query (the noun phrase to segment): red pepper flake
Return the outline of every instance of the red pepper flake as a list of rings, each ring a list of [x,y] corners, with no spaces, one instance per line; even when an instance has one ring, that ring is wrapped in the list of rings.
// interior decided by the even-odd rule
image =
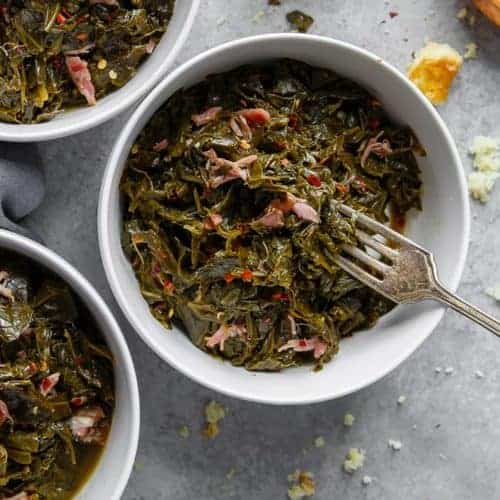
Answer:
[[[80,407],[84,405],[87,401],[87,397],[85,396],[76,396],[78,397],[74,397],[70,400],[70,404],[75,407]]]
[[[373,117],[369,119],[368,123],[368,127],[372,130],[377,130],[380,128],[381,122],[379,118],[377,117]]]
[[[85,362],[85,361],[84,357],[80,356],[77,356],[74,361],[75,361],[75,365],[78,367],[81,367]]]
[[[320,187],[322,183],[322,182],[319,176],[315,174],[312,173],[307,176],[307,178],[306,178],[309,184],[315,187]]]
[[[357,176],[355,179],[356,186],[361,192],[365,192],[369,189],[368,188],[366,184],[361,178]]]
[[[396,17],[400,14],[399,13],[395,11],[391,11],[390,10],[389,15],[391,19]]]
[[[241,278],[244,280],[242,281],[251,282],[253,278],[253,272],[249,269],[245,269],[241,274]]]
[[[163,283],[163,287],[166,293],[171,294],[175,291],[175,286],[172,281],[168,280],[165,280]]]
[[[272,295],[272,299],[278,301],[287,301],[289,300],[289,296],[287,293],[281,292],[277,292]]]
[[[88,34],[85,32],[79,32],[81,33],[77,33],[75,36],[78,40],[83,42],[88,40]]]
[[[289,126],[294,129],[296,129],[298,124],[298,116],[295,114],[291,114],[289,117]]]
[[[273,142],[274,145],[279,151],[283,151],[288,149],[289,145],[287,140],[283,139],[279,139]]]
[[[350,189],[349,186],[350,185],[345,185],[340,183],[336,183],[335,186],[338,191],[345,194],[346,193],[348,193]]]
[[[224,278],[227,284],[229,284],[237,277],[231,273],[226,273],[224,276]]]
[[[67,20],[65,16],[61,13],[59,13],[56,17],[56,23],[59,25],[63,25],[65,24]]]
[[[60,378],[60,373],[56,372],[42,379],[41,383],[40,384],[40,391],[43,396],[46,397],[52,390],[57,384]]]
[[[36,363],[32,361],[30,361],[26,367],[25,370],[26,374],[30,376],[38,372],[38,367]]]

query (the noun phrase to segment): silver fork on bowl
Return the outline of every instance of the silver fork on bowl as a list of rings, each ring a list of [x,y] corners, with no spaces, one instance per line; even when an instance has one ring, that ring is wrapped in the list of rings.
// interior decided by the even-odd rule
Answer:
[[[337,208],[344,215],[353,219],[355,226],[355,235],[360,243],[376,252],[375,255],[357,246],[346,244],[341,245],[342,252],[334,258],[338,266],[378,293],[397,303],[410,303],[426,300],[435,300],[443,303],[489,330],[500,337],[500,322],[450,291],[439,281],[435,262],[432,253],[395,231],[346,205],[338,203]],[[363,264],[362,268],[356,261]]]

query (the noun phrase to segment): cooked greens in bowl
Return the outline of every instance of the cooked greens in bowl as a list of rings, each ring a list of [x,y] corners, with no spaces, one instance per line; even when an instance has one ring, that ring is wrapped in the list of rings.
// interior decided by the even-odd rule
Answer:
[[[152,53],[167,27],[173,12],[175,0],[7,0],[0,3],[0,121],[11,123],[37,123],[49,120],[58,113],[78,106],[95,104],[96,100],[125,85],[135,74],[142,61]]]
[[[333,258],[342,242],[354,242],[352,221],[340,215],[334,204],[338,200],[387,223],[390,209],[399,223],[410,209],[420,209],[420,176],[415,154],[423,152],[411,131],[392,122],[376,99],[355,83],[332,72],[292,60],[282,60],[242,67],[227,73],[214,75],[186,90],[179,90],[157,111],[133,145],[121,183],[124,200],[124,247],[153,315],[168,328],[174,322],[182,324],[195,346],[251,370],[273,371],[313,361],[318,369],[336,353],[341,338],[372,325],[394,305],[337,268]]]
[[[0,255],[0,498],[59,500],[72,498],[87,479],[97,464],[107,439],[114,407],[113,359],[87,310],[63,281],[29,260],[1,250]]]

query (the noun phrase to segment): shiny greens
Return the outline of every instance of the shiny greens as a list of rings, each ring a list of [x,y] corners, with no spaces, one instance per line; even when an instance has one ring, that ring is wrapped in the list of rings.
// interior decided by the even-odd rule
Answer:
[[[171,17],[175,0],[2,0],[0,4],[0,121],[15,123],[35,123],[45,121],[67,109],[92,103],[128,82],[135,74],[139,65],[154,49],[166,28]],[[70,61],[75,69],[70,69]]]
[[[371,326],[394,305],[361,284],[336,266],[334,260],[341,242],[355,242],[352,221],[339,214],[334,203],[339,200],[385,223],[391,207],[400,223],[411,208],[420,209],[420,177],[414,152],[423,153],[410,129],[392,122],[376,99],[358,85],[331,72],[294,61],[282,60],[263,65],[246,66],[227,73],[214,75],[191,88],[178,91],[155,114],[133,145],[121,185],[125,203],[123,244],[153,315],[169,329],[172,322],[182,325],[195,346],[252,370],[277,370],[313,361],[318,369],[337,352],[340,338]]]
[[[112,357],[91,320],[87,311],[62,281],[41,269],[31,262],[0,250],[0,498],[18,498],[22,500],[60,500],[72,498],[96,465],[107,437],[114,405],[114,391]]]

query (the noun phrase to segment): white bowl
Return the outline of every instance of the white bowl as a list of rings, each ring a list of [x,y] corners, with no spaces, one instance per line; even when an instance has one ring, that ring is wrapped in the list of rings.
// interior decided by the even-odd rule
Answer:
[[[98,499],[119,500],[130,476],[134,462],[138,444],[140,421],[140,408],[138,387],[134,365],[124,337],[116,321],[101,297],[85,278],[69,264],[50,250],[29,239],[6,230],[0,229],[0,249],[8,250],[33,260],[58,276],[67,283],[88,309],[93,317],[114,357],[116,406],[114,411],[111,429],[106,446],[96,468],[76,497],[79,500],[94,500]]]
[[[410,355],[429,335],[443,316],[444,308],[431,302],[398,307],[385,317],[372,329],[358,333],[341,342],[339,354],[319,372],[313,372],[310,367],[289,369],[279,373],[252,373],[215,360],[195,347],[180,330],[167,331],[154,319],[140,293],[137,281],[120,245],[121,215],[119,184],[131,144],[157,109],[178,89],[191,86],[210,74],[226,71],[241,65],[285,57],[297,59],[319,67],[328,68],[354,80],[373,93],[395,121],[411,126],[429,154],[419,161],[423,178],[423,211],[409,221],[408,235],[434,252],[442,280],[453,290],[457,287],[465,262],[469,233],[469,206],[466,182],[458,153],[448,129],[432,105],[404,76],[380,58],[364,50],[343,42],[322,37],[288,34],[277,34],[249,38],[228,43],[197,56],[169,75],[141,104],[125,126],[115,145],[107,166],[101,189],[98,222],[100,248],[105,270],[113,292],[123,311],[144,341],[161,357],[187,376],[213,389],[232,396],[254,401],[277,404],[302,404],[332,399],[358,390],[386,375]]]
[[[32,142],[56,139],[81,132],[94,127],[112,118],[132,105],[149,92],[167,72],[174,62],[190,31],[198,9],[200,0],[177,0],[175,4],[174,13],[167,30],[151,56],[140,66],[136,75],[123,87],[99,100],[95,106],[85,106],[63,113],[50,121],[38,124],[8,124],[0,121],[0,141],[17,142]]]

